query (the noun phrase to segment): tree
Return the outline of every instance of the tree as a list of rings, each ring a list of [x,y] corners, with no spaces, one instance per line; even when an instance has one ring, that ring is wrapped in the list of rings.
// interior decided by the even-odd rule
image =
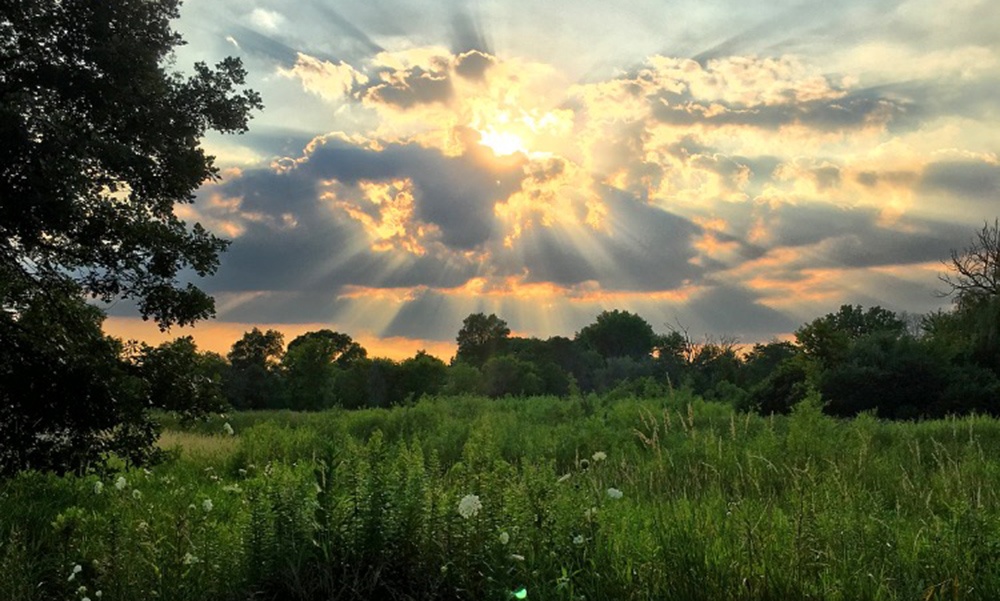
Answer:
[[[223,394],[222,381],[226,368],[225,360],[216,353],[200,353],[192,337],[188,336],[163,343],[156,347],[143,346],[134,361],[139,369],[139,374],[146,387],[149,402],[154,406],[179,413],[186,419],[192,419],[223,410],[227,404]]]
[[[487,316],[482,313],[469,314],[463,321],[463,325],[457,336],[457,347],[456,362],[463,362],[481,369],[488,359],[502,350],[510,334],[510,330],[505,321],[494,314]]]
[[[23,309],[16,319],[0,318],[0,475],[8,475],[24,469],[65,471],[83,468],[99,461],[108,453],[115,453],[130,462],[141,463],[150,457],[157,436],[152,423],[146,416],[142,382],[121,358],[124,350],[120,342],[102,334],[103,314],[76,296],[54,297],[47,305],[33,304]]]
[[[255,327],[234,343],[227,357],[231,365],[224,382],[227,398],[234,407],[242,409],[259,409],[277,405],[280,392],[280,383],[277,369],[283,349],[283,335],[275,330],[261,331]]]
[[[860,305],[842,305],[837,313],[830,313],[807,324],[795,332],[796,340],[807,356],[820,360],[823,364],[828,366],[842,360],[853,342],[876,333],[882,333],[894,338],[907,334],[907,324],[893,312],[877,306],[864,310]]]
[[[447,381],[447,365],[440,359],[420,350],[414,356],[403,361],[400,365],[400,373],[401,387],[405,395],[411,397],[414,401],[425,395],[431,396],[440,393]]]
[[[174,212],[175,205],[193,202],[193,193],[204,181],[218,176],[212,160],[199,145],[206,131],[245,132],[250,111],[262,107],[257,93],[240,89],[246,77],[239,59],[227,58],[212,68],[198,62],[189,77],[167,70],[174,48],[183,42],[169,25],[178,15],[178,0],[13,0],[5,3],[0,21],[0,221],[0,330],[7,360],[4,378],[33,378],[29,384],[1,381],[6,416],[21,429],[13,439],[0,435],[0,445],[28,445],[7,455],[15,462],[30,456],[33,465],[48,464],[57,469],[76,468],[95,457],[87,445],[140,457],[155,437],[144,435],[131,438],[132,450],[110,440],[109,430],[152,432],[143,399],[128,392],[128,380],[108,375],[122,368],[120,358],[108,352],[93,329],[102,319],[76,302],[83,297],[135,300],[143,317],[153,319],[163,328],[211,316],[214,301],[193,284],[181,282],[181,274],[210,275],[227,243],[196,224],[189,228]],[[40,460],[40,441],[67,440],[76,453],[53,452],[47,461]],[[88,343],[57,344],[46,338],[73,332],[83,335]],[[73,369],[36,370],[42,366],[73,365]],[[106,377],[99,392],[86,384]],[[55,396],[43,401],[37,392],[43,388]],[[42,420],[30,418],[47,402]],[[126,409],[124,403],[130,398],[139,405]]]
[[[650,357],[658,339],[649,323],[639,316],[625,311],[613,310],[615,311],[605,311],[598,315],[595,322],[582,329],[576,336],[576,340],[584,345],[597,351],[605,359],[613,357],[630,357],[637,360]]]
[[[482,369],[483,390],[485,394],[493,398],[508,396],[529,396],[541,394],[544,382],[536,372],[534,365],[511,356],[498,356],[490,359],[485,363]]]
[[[960,251],[952,249],[950,261],[945,263],[953,273],[938,277],[949,289],[944,295],[954,295],[956,303],[963,305],[980,299],[1000,296],[1000,220],[996,219],[992,225],[985,221],[981,230],[972,238],[970,245]]]
[[[367,356],[367,351],[348,335],[326,329],[308,332],[296,338],[289,344],[281,362],[285,378],[288,406],[296,409],[315,410],[332,406],[336,402],[333,383],[338,369],[346,369]]]

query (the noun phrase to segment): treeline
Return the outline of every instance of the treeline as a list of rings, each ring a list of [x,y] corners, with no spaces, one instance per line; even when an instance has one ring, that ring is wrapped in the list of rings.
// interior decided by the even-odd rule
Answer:
[[[971,413],[1000,414],[1000,303],[993,296],[960,301],[952,311],[941,311],[920,317],[902,316],[883,308],[846,305],[797,329],[793,341],[775,341],[743,347],[734,340],[694,341],[681,329],[659,335],[643,317],[626,311],[605,311],[572,338],[558,336],[546,339],[512,337],[504,319],[481,313],[468,315],[457,335],[457,354],[449,364],[422,351],[403,361],[372,357],[348,335],[328,330],[311,331],[292,340],[285,349],[280,331],[252,329],[233,345],[227,356],[198,352],[189,337],[140,350],[134,358],[159,406],[197,412],[222,408],[318,410],[329,408],[387,407],[414,401],[425,395],[483,394],[491,397],[549,395],[567,397],[594,392],[614,396],[653,396],[667,394],[671,388],[685,388],[708,399],[732,403],[741,410],[783,414],[809,396],[818,400],[828,414],[845,417],[872,410],[878,417],[905,419]]]

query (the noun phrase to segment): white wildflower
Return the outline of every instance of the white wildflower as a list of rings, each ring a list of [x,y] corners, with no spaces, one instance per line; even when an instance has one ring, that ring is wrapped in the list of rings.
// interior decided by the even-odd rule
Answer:
[[[235,434],[234,430],[230,423],[229,422],[225,422],[222,427],[223,432],[227,435],[232,436]]]
[[[115,483],[115,488],[120,491],[124,489],[127,485],[127,481],[124,476],[119,476]]]
[[[509,543],[510,538],[509,534],[505,531],[501,532],[499,536],[499,540],[502,545],[505,545]]]
[[[482,504],[478,495],[469,494],[462,498],[458,506],[458,513],[464,518],[468,519],[477,515],[482,508]]]
[[[585,540],[583,536],[578,534],[573,539],[573,543],[576,545],[581,545],[583,544]]]
[[[189,552],[184,555],[183,561],[184,565],[193,565],[201,562],[201,559]]]
[[[603,461],[607,459],[607,454],[602,451],[597,451],[592,455],[592,459],[595,463]]]
[[[612,487],[607,489],[607,496],[612,499],[621,499],[623,496],[623,492],[616,488]]]
[[[212,510],[214,506],[211,500],[206,498],[202,503],[202,507],[203,511],[207,513],[208,512],[212,511]]]
[[[141,498],[142,494],[141,493],[138,489],[133,489],[132,494],[133,498],[137,500]]]
[[[77,589],[77,594],[80,595],[85,595],[87,591],[87,587],[82,585]]]
[[[75,564],[70,575],[66,581],[71,582],[75,580],[77,574],[79,574],[82,570],[82,566],[79,564]]]
[[[91,601],[91,599],[89,597],[85,596],[81,598],[81,601]]]
[[[101,590],[97,590],[96,592],[95,590],[95,597],[99,599],[103,596],[103,594]]]
[[[103,489],[104,486],[102,481],[99,480],[94,483],[93,490],[94,494],[98,495],[102,493]]]
[[[557,483],[561,483],[565,482],[571,477],[571,473],[567,473],[558,478]]]

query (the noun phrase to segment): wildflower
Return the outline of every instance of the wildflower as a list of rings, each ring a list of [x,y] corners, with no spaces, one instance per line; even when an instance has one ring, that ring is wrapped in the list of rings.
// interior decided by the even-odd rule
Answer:
[[[101,590],[97,590],[96,592],[95,590],[95,597],[99,599],[103,596],[103,594]]]
[[[85,596],[81,598],[81,601],[91,601],[91,599],[89,597]]]
[[[183,559],[183,565],[193,565],[201,562],[201,559],[189,552],[187,552]]]
[[[124,489],[127,485],[127,481],[124,476],[119,476],[115,483],[115,488],[120,491]]]
[[[607,459],[607,454],[602,451],[596,451],[592,456],[592,460],[596,463]]]
[[[230,424],[229,422],[225,422],[222,427],[223,432],[229,436],[233,436],[235,433],[233,428]]]
[[[499,538],[500,544],[504,545],[508,544],[510,539],[509,534],[505,531],[500,533]]]
[[[93,489],[94,494],[98,495],[102,493],[103,489],[104,486],[102,481],[99,480],[94,484]]]
[[[203,511],[207,513],[211,511],[212,511],[213,507],[214,507],[212,502],[211,499],[206,498],[202,503],[202,507]]]
[[[582,535],[577,534],[573,539],[573,543],[576,545],[581,545],[583,544],[585,540],[583,535]]]
[[[482,504],[478,495],[469,494],[462,498],[459,504],[458,509],[459,514],[464,518],[468,519],[477,515],[482,508]]]
[[[623,496],[623,492],[616,488],[612,487],[607,489],[607,496],[612,499],[621,499]]]
[[[77,594],[80,595],[85,595],[87,591],[87,587],[82,585],[77,589]]]
[[[70,575],[67,580],[68,582],[72,582],[76,577],[82,570],[82,566],[79,564],[75,564]]]
[[[239,468],[238,470],[238,474],[242,477],[246,477],[247,473],[247,470],[243,468]]]
[[[582,459],[579,463],[580,469],[584,471],[588,470],[590,466],[590,462],[586,459]]]
[[[132,491],[132,495],[134,499],[139,500],[137,499],[141,499],[142,493],[137,489],[136,489]]]
[[[222,488],[222,491],[237,494],[242,493],[241,487],[237,484],[230,484],[232,485],[227,485]]]
[[[557,483],[562,483],[566,481],[571,477],[571,473],[569,473],[562,475],[557,481]]]

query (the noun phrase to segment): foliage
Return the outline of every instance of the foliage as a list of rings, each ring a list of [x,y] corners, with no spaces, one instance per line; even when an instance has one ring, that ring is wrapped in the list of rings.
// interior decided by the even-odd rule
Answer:
[[[335,403],[334,383],[337,369],[348,369],[355,363],[367,357],[367,351],[346,334],[325,329],[306,333],[296,338],[289,343],[287,350],[281,358],[281,364],[289,407],[301,410],[315,410],[332,407]],[[277,353],[281,352],[279,343]]]
[[[478,368],[483,366],[487,360],[503,350],[510,333],[507,323],[494,314],[487,316],[482,313],[474,313],[465,318],[456,338],[457,342],[456,362],[466,363]]]
[[[163,343],[154,348],[144,344],[133,362],[144,385],[150,404],[158,408],[176,412],[186,419],[202,418],[211,413],[223,411],[228,405],[223,394],[222,379],[227,367],[224,359],[216,353],[200,353],[192,337],[188,336]]]
[[[131,461],[140,462],[147,458],[155,437],[153,425],[146,415],[140,381],[120,358],[122,347],[116,340],[104,336],[101,330],[102,312],[71,295],[40,295],[22,309],[17,319],[0,318],[0,439],[0,476],[26,469],[65,471],[84,468],[99,461],[108,453],[114,452]]]
[[[39,0],[6,2],[0,22],[0,245],[0,331],[3,335],[2,470],[9,471],[26,468],[80,469],[113,451],[138,462],[152,454],[153,428],[145,413],[149,400],[121,360],[119,344],[100,335],[101,315],[82,305],[83,296],[134,300],[144,318],[152,318],[162,327],[189,323],[214,313],[213,299],[183,278],[213,274],[226,243],[196,224],[190,227],[177,217],[174,206],[192,202],[195,189],[218,172],[199,144],[206,131],[244,132],[251,110],[261,107],[257,93],[240,89],[246,76],[238,59],[227,58],[213,68],[198,62],[189,77],[168,71],[172,50],[183,42],[169,24],[178,14],[177,0],[124,0],[116,2]]]
[[[786,416],[760,417],[679,394],[659,398],[519,399],[431,398],[406,407],[306,414],[259,412],[230,415],[238,436],[190,435],[171,461],[150,469],[63,477],[29,472],[0,483],[0,570],[0,599],[40,601],[99,596],[104,601],[152,597],[169,601],[267,599],[357,601],[364,599],[506,599],[523,587],[530,598],[558,599],[815,600],[991,599],[1000,586],[997,548],[1000,493],[993,487],[1000,450],[1000,421],[981,417],[905,423],[879,421],[868,415],[849,421],[825,417],[813,397]],[[225,452],[192,454],[213,444]]]
[[[628,357],[639,360],[650,356],[658,340],[651,326],[641,317],[627,311],[614,310],[601,312],[594,323],[583,328],[576,336],[576,340],[588,348],[595,350],[604,358]]]
[[[506,355],[490,358],[482,367],[482,381],[483,391],[486,395],[494,398],[506,396],[529,396],[541,394],[544,382],[537,372],[534,364]]]
[[[415,401],[424,396],[434,396],[441,392],[447,381],[447,365],[441,360],[428,354],[421,349],[413,357],[405,359],[400,365],[400,385],[403,391]]]
[[[218,172],[198,142],[207,131],[245,132],[250,111],[261,106],[257,93],[237,90],[246,76],[238,59],[227,58],[213,69],[198,62],[191,77],[165,71],[164,64],[181,41],[169,24],[178,14],[177,0],[125,0],[113,3],[43,0],[6,4],[0,46],[0,138],[4,139],[0,174],[0,257],[6,277],[19,279],[25,293],[51,287],[53,281],[75,282],[84,292],[106,299],[135,298],[142,313],[164,326],[203,318],[213,313],[212,299],[193,286],[178,286],[178,273],[187,268],[202,276],[214,271],[225,243],[196,224],[190,231],[174,212],[175,204],[192,202],[194,190]],[[4,295],[4,307],[18,307],[23,298]]]
[[[852,342],[866,336],[881,333],[897,337],[906,333],[906,323],[892,312],[877,306],[864,310],[860,305],[842,305],[837,313],[828,314],[805,325],[795,332],[796,339],[806,355],[817,359],[826,365],[831,365],[843,360]]]
[[[265,408],[280,398],[281,386],[277,368],[283,351],[283,335],[275,330],[261,331],[255,327],[234,344],[227,356],[230,366],[224,382],[227,397],[235,408],[246,409]]]

